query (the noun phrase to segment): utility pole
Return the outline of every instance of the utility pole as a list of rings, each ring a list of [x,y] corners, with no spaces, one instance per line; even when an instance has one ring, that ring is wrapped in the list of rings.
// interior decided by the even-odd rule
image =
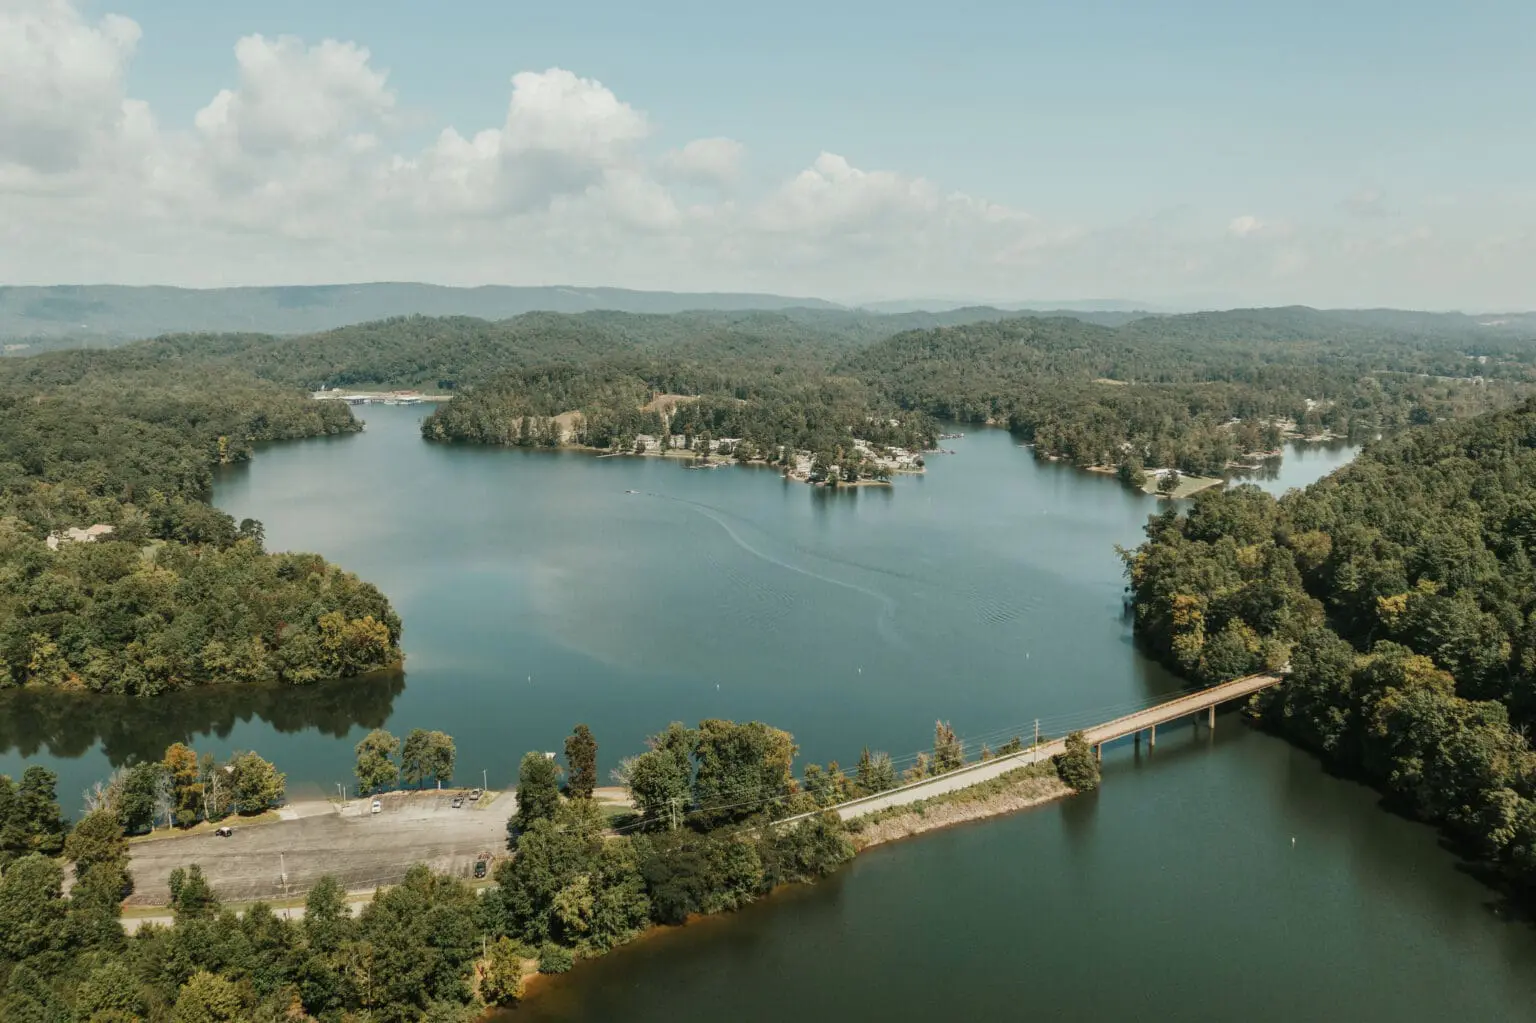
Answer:
[[[1034,740],[1033,747],[1038,747],[1040,739],[1039,726],[1039,719],[1037,718],[1034,723]]]
[[[486,769],[482,769],[482,791],[488,789],[488,773]]]

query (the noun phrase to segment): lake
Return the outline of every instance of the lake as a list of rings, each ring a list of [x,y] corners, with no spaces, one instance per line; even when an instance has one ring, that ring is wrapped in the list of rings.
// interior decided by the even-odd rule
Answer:
[[[758,718],[794,732],[804,760],[853,762],[864,744],[902,760],[931,743],[934,719],[946,719],[974,745],[1104,720],[1184,687],[1133,648],[1115,544],[1134,545],[1156,502],[1103,477],[1040,461],[1003,431],[967,432],[921,476],[886,487],[834,492],[785,482],[769,470],[689,471],[680,461],[426,445],[417,432],[421,409],[368,406],[365,434],[270,447],[219,477],[215,501],[232,515],[263,520],[269,548],[314,550],[380,585],[405,620],[406,671],[304,689],[201,692],[142,702],[60,700],[56,694],[13,694],[0,705],[0,770],[15,774],[27,759],[59,770],[64,801],[129,756],[154,756],[177,739],[218,754],[251,747],[278,763],[296,793],[351,783],[352,747],[370,727],[443,729],[456,737],[461,781],[509,784],[525,750],[557,750],[574,723],[587,722],[599,740],[603,773],[673,719]],[[1536,940],[1440,848],[1434,832],[1383,813],[1369,790],[1326,776],[1311,758],[1224,715],[1215,729],[1163,728],[1155,754],[1124,743],[1107,750],[1100,793],[874,850],[827,883],[778,895],[745,912],[656,936],[555,980],[512,1020],[649,1020],[722,1013],[738,1020],[975,1017],[1387,1020],[1536,1018]],[[1300,485],[1349,460],[1353,448],[1294,448],[1264,487]]]

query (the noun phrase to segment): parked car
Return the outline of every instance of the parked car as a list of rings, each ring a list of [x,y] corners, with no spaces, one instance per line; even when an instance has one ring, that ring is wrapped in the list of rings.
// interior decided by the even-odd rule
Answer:
[[[225,838],[232,837],[234,830],[232,827],[226,826],[221,826],[216,829],[214,833],[216,836]]]
[[[455,809],[462,807],[465,801],[464,796],[460,795],[454,797],[451,802],[451,807]]]
[[[476,801],[480,799],[482,795],[482,789],[478,788],[475,788],[470,791],[469,796],[470,801]]]
[[[382,808],[381,800],[376,798],[372,801],[371,806],[370,813],[377,814],[381,812]]]
[[[477,879],[481,879],[485,877],[488,870],[489,854],[483,852],[476,861],[474,865],[473,876]]]

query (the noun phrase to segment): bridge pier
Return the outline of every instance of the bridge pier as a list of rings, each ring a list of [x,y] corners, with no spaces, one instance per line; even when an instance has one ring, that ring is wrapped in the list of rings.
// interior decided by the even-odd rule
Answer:
[[[1215,721],[1215,704],[1212,704],[1208,709],[1208,726],[1210,730],[1214,731]]]
[[[1156,724],[1149,727],[1149,749],[1155,749],[1156,735]]]
[[[1094,748],[1096,762],[1102,763],[1102,744],[1096,744]]]

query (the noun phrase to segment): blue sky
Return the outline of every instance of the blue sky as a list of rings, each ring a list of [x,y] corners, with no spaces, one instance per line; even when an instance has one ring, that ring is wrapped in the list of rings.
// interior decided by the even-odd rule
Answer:
[[[450,126],[466,139],[507,122],[511,75],[559,68],[596,83],[646,119],[645,131],[590,170],[614,190],[617,173],[655,177],[649,165],[694,139],[726,137],[742,149],[728,195],[707,198],[657,177],[687,224],[659,212],[629,236],[606,239],[634,255],[587,259],[554,250],[540,264],[602,283],[683,288],[768,286],[849,299],[946,293],[998,298],[1132,297],[1173,302],[1308,302],[1326,304],[1536,305],[1525,279],[1536,255],[1536,59],[1536,4],[1333,3],[784,3],[763,7],[694,3],[535,5],[516,3],[223,4],[89,0],[71,8],[83,31],[110,14],[130,18],[140,31],[122,73],[123,97],[147,104],[160,134],[194,133],[194,118],[221,89],[242,89],[235,42],[250,35],[350,42],[368,50],[368,68],[388,74],[389,116],[368,130],[383,152],[412,162]],[[867,197],[850,202],[877,222],[856,222],[837,200],[830,223],[760,212],[826,152],[899,193],[911,180],[1028,218],[1030,236],[1015,239],[985,215],[970,235],[955,208],[924,198],[930,220]],[[483,282],[455,259],[393,256],[375,269],[452,283]],[[98,255],[99,273],[150,272],[193,284],[197,269],[171,258],[135,263]],[[552,237],[564,230],[546,210],[519,210],[513,235]],[[265,282],[284,247],[273,237],[250,275]],[[335,260],[336,272],[371,275],[369,260],[357,252]],[[536,277],[533,266],[496,256],[502,276]],[[583,231],[613,213],[588,209]],[[308,280],[326,268],[290,262]],[[589,252],[607,248],[589,231]]]

